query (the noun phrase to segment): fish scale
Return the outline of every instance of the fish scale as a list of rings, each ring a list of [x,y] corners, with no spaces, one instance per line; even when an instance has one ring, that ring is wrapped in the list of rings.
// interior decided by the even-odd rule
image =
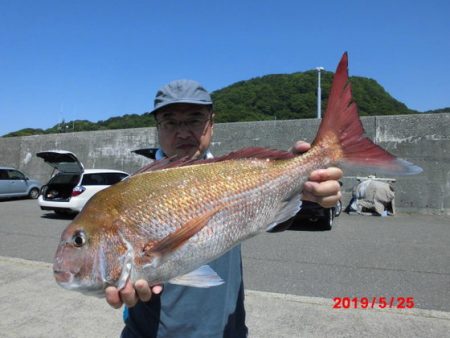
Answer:
[[[203,189],[204,195],[196,196],[190,196],[191,203],[215,206],[210,202],[205,201],[213,201],[217,204],[230,204],[230,208],[226,207],[209,221],[207,226],[192,238],[160,267],[163,276],[170,278],[189,271],[200,262],[213,259],[242,240],[252,235],[256,232],[265,231],[267,225],[263,222],[273,209],[273,204],[278,200],[282,200],[287,196],[298,193],[301,183],[293,184],[293,182],[300,182],[307,179],[292,181],[291,176],[298,177],[298,172],[288,176],[286,167],[300,168],[295,162],[303,162],[296,158],[290,163],[280,163],[276,165],[274,161],[253,160],[241,161],[231,164],[227,162],[218,163],[214,166],[201,165],[196,168],[197,177],[209,177],[213,174],[219,174],[213,182]],[[137,277],[145,278],[154,284],[162,280],[153,280],[148,275],[154,271],[137,270],[135,273]],[[173,183],[174,188],[179,185],[175,177],[184,177],[182,173],[169,176],[175,179]],[[180,227],[188,218],[197,216],[186,213],[179,225]],[[192,256],[192,260],[187,259],[188,253],[200,252],[204,254]],[[180,203],[186,196],[171,199],[175,204]],[[182,210],[191,210],[191,204]],[[171,170],[182,172],[184,168]],[[254,218],[253,225],[248,223]],[[230,181],[227,177],[235,177]],[[242,174],[236,176],[237,171]],[[265,198],[266,195],[273,198]]]

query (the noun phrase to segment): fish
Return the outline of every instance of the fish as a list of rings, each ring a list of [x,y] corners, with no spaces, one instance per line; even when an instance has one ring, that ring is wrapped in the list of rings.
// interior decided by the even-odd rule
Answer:
[[[217,158],[198,161],[165,159],[144,167],[128,178],[94,195],[63,232],[54,258],[53,271],[56,282],[66,289],[103,297],[108,286],[114,286],[120,289],[129,281],[144,279],[151,285],[170,283],[195,287],[213,287],[223,283],[222,278],[207,264],[247,239],[270,230],[295,216],[301,208],[302,187],[313,170],[340,165],[349,165],[364,168],[379,168],[394,175],[408,175],[420,173],[422,169],[414,164],[397,158],[371,141],[365,135],[356,104],[352,97],[351,84],[348,77],[348,55],[345,51],[336,69],[325,113],[310,150],[303,154],[297,155],[288,151],[257,147],[245,148]]]

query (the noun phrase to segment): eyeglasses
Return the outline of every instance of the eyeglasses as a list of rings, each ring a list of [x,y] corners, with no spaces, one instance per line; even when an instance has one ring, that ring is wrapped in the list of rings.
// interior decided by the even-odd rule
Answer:
[[[171,119],[161,120],[163,121],[157,121],[157,126],[162,130],[166,132],[173,132],[179,130],[183,126],[187,129],[194,132],[198,132],[202,131],[205,127],[206,123],[210,121],[211,117],[206,118],[202,118],[191,118],[183,121],[179,121]]]

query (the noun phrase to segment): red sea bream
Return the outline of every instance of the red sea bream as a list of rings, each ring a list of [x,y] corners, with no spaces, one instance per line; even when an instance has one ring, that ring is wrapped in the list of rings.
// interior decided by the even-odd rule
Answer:
[[[396,158],[379,147],[363,135],[364,131],[352,96],[347,67],[347,54],[344,54],[335,73],[326,111],[311,149],[306,154],[295,156],[291,152],[261,148],[247,148],[216,159],[182,163],[165,160],[142,170],[127,179],[96,194],[63,232],[56,254],[53,267],[56,280],[63,287],[83,292],[104,295],[104,289],[110,285],[122,288],[128,280],[146,279],[151,285],[167,282],[200,287],[208,287],[220,284],[223,280],[205,265],[239,243],[293,217],[301,207],[302,186],[313,170],[341,164],[356,165],[360,167],[376,167],[392,174],[413,174],[422,171],[419,167]]]

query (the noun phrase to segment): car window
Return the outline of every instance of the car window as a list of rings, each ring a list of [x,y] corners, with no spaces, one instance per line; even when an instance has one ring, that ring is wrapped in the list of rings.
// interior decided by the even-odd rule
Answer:
[[[105,179],[102,176],[102,174],[85,174],[83,177],[81,184],[82,185],[106,185]]]
[[[127,176],[127,175],[120,173],[96,173],[92,174],[85,174],[83,177],[81,185],[111,185],[116,183],[120,181]]]
[[[128,175],[121,173],[107,173],[105,176],[106,179],[109,185],[112,185],[119,182],[128,176]]]
[[[25,179],[25,175],[22,173],[16,170],[8,170],[9,179],[14,180],[23,180]]]
[[[78,182],[80,178],[80,175],[72,174],[57,174],[51,178],[48,184],[71,184],[75,186]]]
[[[9,178],[9,176],[6,170],[2,169],[0,169],[0,180],[8,180]]]

